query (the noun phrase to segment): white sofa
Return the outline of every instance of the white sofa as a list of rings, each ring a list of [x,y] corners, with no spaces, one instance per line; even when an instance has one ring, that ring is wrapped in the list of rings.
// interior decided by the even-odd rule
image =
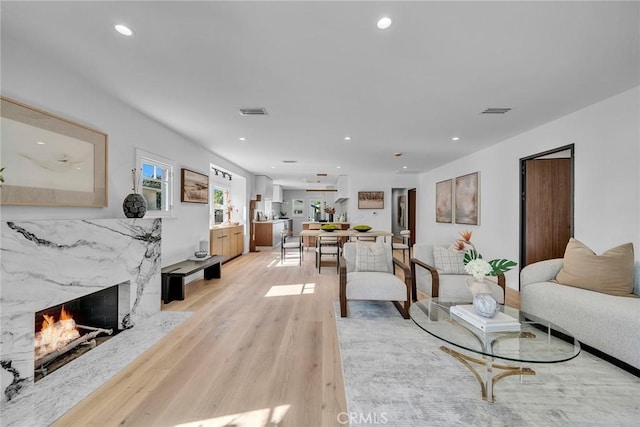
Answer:
[[[563,259],[553,259],[528,265],[520,272],[521,310],[548,320],[571,333],[582,343],[617,359],[640,370],[640,298],[616,296],[551,282],[563,267]],[[633,294],[640,296],[640,263],[635,263]]]
[[[465,299],[471,301],[473,297],[466,284],[466,279],[473,277],[467,274],[445,274],[440,270],[436,268],[433,251],[434,245],[421,243],[416,243],[413,247],[413,252],[411,260],[412,290],[414,302],[417,297],[417,290],[425,293],[432,297],[436,297],[447,300],[456,299]],[[500,274],[499,276],[485,279],[494,282],[491,286],[492,288],[492,295],[499,303],[503,304],[505,300],[505,289],[506,283],[504,274]]]

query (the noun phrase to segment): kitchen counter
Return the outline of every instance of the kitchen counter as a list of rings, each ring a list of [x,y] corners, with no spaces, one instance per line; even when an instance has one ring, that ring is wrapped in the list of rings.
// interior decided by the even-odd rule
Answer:
[[[258,221],[254,221],[254,223],[259,224],[265,224],[282,222],[289,221],[289,219],[287,218],[285,219],[280,219],[268,220]]]
[[[286,229],[291,229],[292,225],[292,219],[274,219],[276,220],[254,221],[255,233],[255,246],[263,246],[274,247],[280,245],[281,232]]]

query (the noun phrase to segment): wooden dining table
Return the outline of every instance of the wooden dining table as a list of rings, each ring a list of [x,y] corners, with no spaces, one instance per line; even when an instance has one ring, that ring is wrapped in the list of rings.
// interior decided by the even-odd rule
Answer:
[[[389,231],[379,230],[371,230],[364,232],[362,232],[352,229],[328,231],[320,230],[314,229],[316,230],[307,229],[309,230],[303,230],[298,234],[302,237],[317,237],[322,236],[333,237],[331,236],[340,237],[346,237],[350,240],[354,238],[363,237],[384,237],[386,242],[386,237],[392,237],[393,233]]]

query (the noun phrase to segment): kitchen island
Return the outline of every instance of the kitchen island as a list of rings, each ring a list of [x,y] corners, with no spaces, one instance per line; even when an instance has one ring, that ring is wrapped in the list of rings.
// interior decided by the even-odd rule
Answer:
[[[259,221],[254,221],[255,233],[255,246],[276,247],[280,245],[281,232],[286,229],[292,230],[292,219],[273,219],[275,220]]]

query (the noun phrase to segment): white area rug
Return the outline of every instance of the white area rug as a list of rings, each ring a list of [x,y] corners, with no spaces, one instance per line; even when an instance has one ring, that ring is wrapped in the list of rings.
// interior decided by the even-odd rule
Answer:
[[[21,397],[2,407],[3,414],[0,423],[3,427],[14,426],[45,426],[49,425],[110,379],[184,321],[191,316],[192,312],[160,312],[143,320],[133,328],[122,331],[111,339],[37,382],[32,395]],[[64,384],[65,394],[60,394],[61,384]]]
[[[337,301],[335,307],[348,410],[353,425],[420,426],[634,426],[640,426],[640,379],[586,352],[568,362],[549,365],[530,365],[539,375],[524,377],[513,376],[500,380],[493,389],[497,401],[492,404],[481,399],[480,386],[467,368],[438,348],[445,343],[423,331],[411,320],[404,320],[391,302],[349,302],[349,318],[341,318]]]

